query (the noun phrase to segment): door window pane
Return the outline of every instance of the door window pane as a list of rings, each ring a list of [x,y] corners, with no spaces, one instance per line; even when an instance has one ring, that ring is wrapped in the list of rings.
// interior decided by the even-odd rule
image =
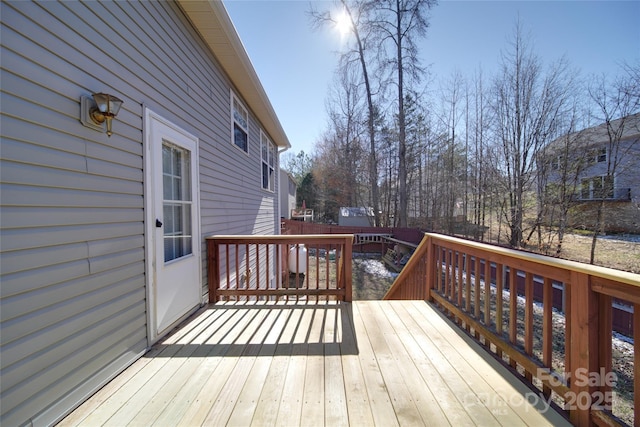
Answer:
[[[190,152],[179,147],[163,142],[163,207],[164,223],[163,227],[164,237],[164,258],[166,262],[188,255],[192,253],[191,192],[191,183]]]

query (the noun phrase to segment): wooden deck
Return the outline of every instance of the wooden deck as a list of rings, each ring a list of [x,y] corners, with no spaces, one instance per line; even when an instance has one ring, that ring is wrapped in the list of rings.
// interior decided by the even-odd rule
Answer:
[[[301,425],[352,426],[481,425],[558,425],[569,424],[557,412],[534,407],[531,391],[429,304],[422,301],[358,301],[351,303],[221,303],[204,308],[62,421],[60,425],[125,425],[292,426]]]

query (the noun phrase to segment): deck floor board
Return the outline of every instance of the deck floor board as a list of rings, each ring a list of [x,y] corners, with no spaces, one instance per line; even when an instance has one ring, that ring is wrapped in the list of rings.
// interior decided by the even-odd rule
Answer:
[[[551,409],[546,411],[534,407],[527,398],[532,391],[428,303],[421,301],[360,301],[348,303],[292,301],[287,303],[222,303],[205,307],[169,336],[153,346],[147,354],[62,420],[59,426],[130,425],[330,426],[455,425],[570,425],[562,416]]]

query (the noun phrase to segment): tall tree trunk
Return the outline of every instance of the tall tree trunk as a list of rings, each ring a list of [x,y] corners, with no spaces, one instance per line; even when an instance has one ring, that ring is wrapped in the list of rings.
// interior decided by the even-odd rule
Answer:
[[[594,228],[594,232],[592,238],[590,254],[590,264],[595,264],[595,254],[598,234],[604,234],[604,221],[603,214],[605,202],[603,197],[602,201],[598,203],[598,207],[596,215],[596,223]]]
[[[378,181],[378,163],[376,146],[375,141],[375,121],[376,115],[366,59],[363,43],[358,29],[354,24],[350,8],[346,0],[342,0],[343,6],[348,14],[356,39],[360,64],[365,85],[368,111],[368,121],[367,125],[369,137],[370,154],[369,159],[369,178],[371,189],[371,195],[374,214],[374,226],[380,226],[380,199]]]
[[[396,35],[398,82],[398,125],[399,129],[398,156],[399,204],[398,227],[407,227],[407,207],[408,203],[407,184],[406,151],[406,124],[404,106],[404,79],[403,60],[402,43],[403,39],[402,28],[402,17],[400,0],[396,0],[397,13],[396,14]]]

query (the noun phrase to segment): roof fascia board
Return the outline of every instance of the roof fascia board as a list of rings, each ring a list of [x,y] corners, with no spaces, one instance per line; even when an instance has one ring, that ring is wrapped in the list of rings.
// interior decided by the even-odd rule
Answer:
[[[290,142],[260,81],[248,55],[222,1],[218,0],[177,0],[178,4],[210,49],[240,94],[257,117],[266,131],[278,147],[291,148]]]

